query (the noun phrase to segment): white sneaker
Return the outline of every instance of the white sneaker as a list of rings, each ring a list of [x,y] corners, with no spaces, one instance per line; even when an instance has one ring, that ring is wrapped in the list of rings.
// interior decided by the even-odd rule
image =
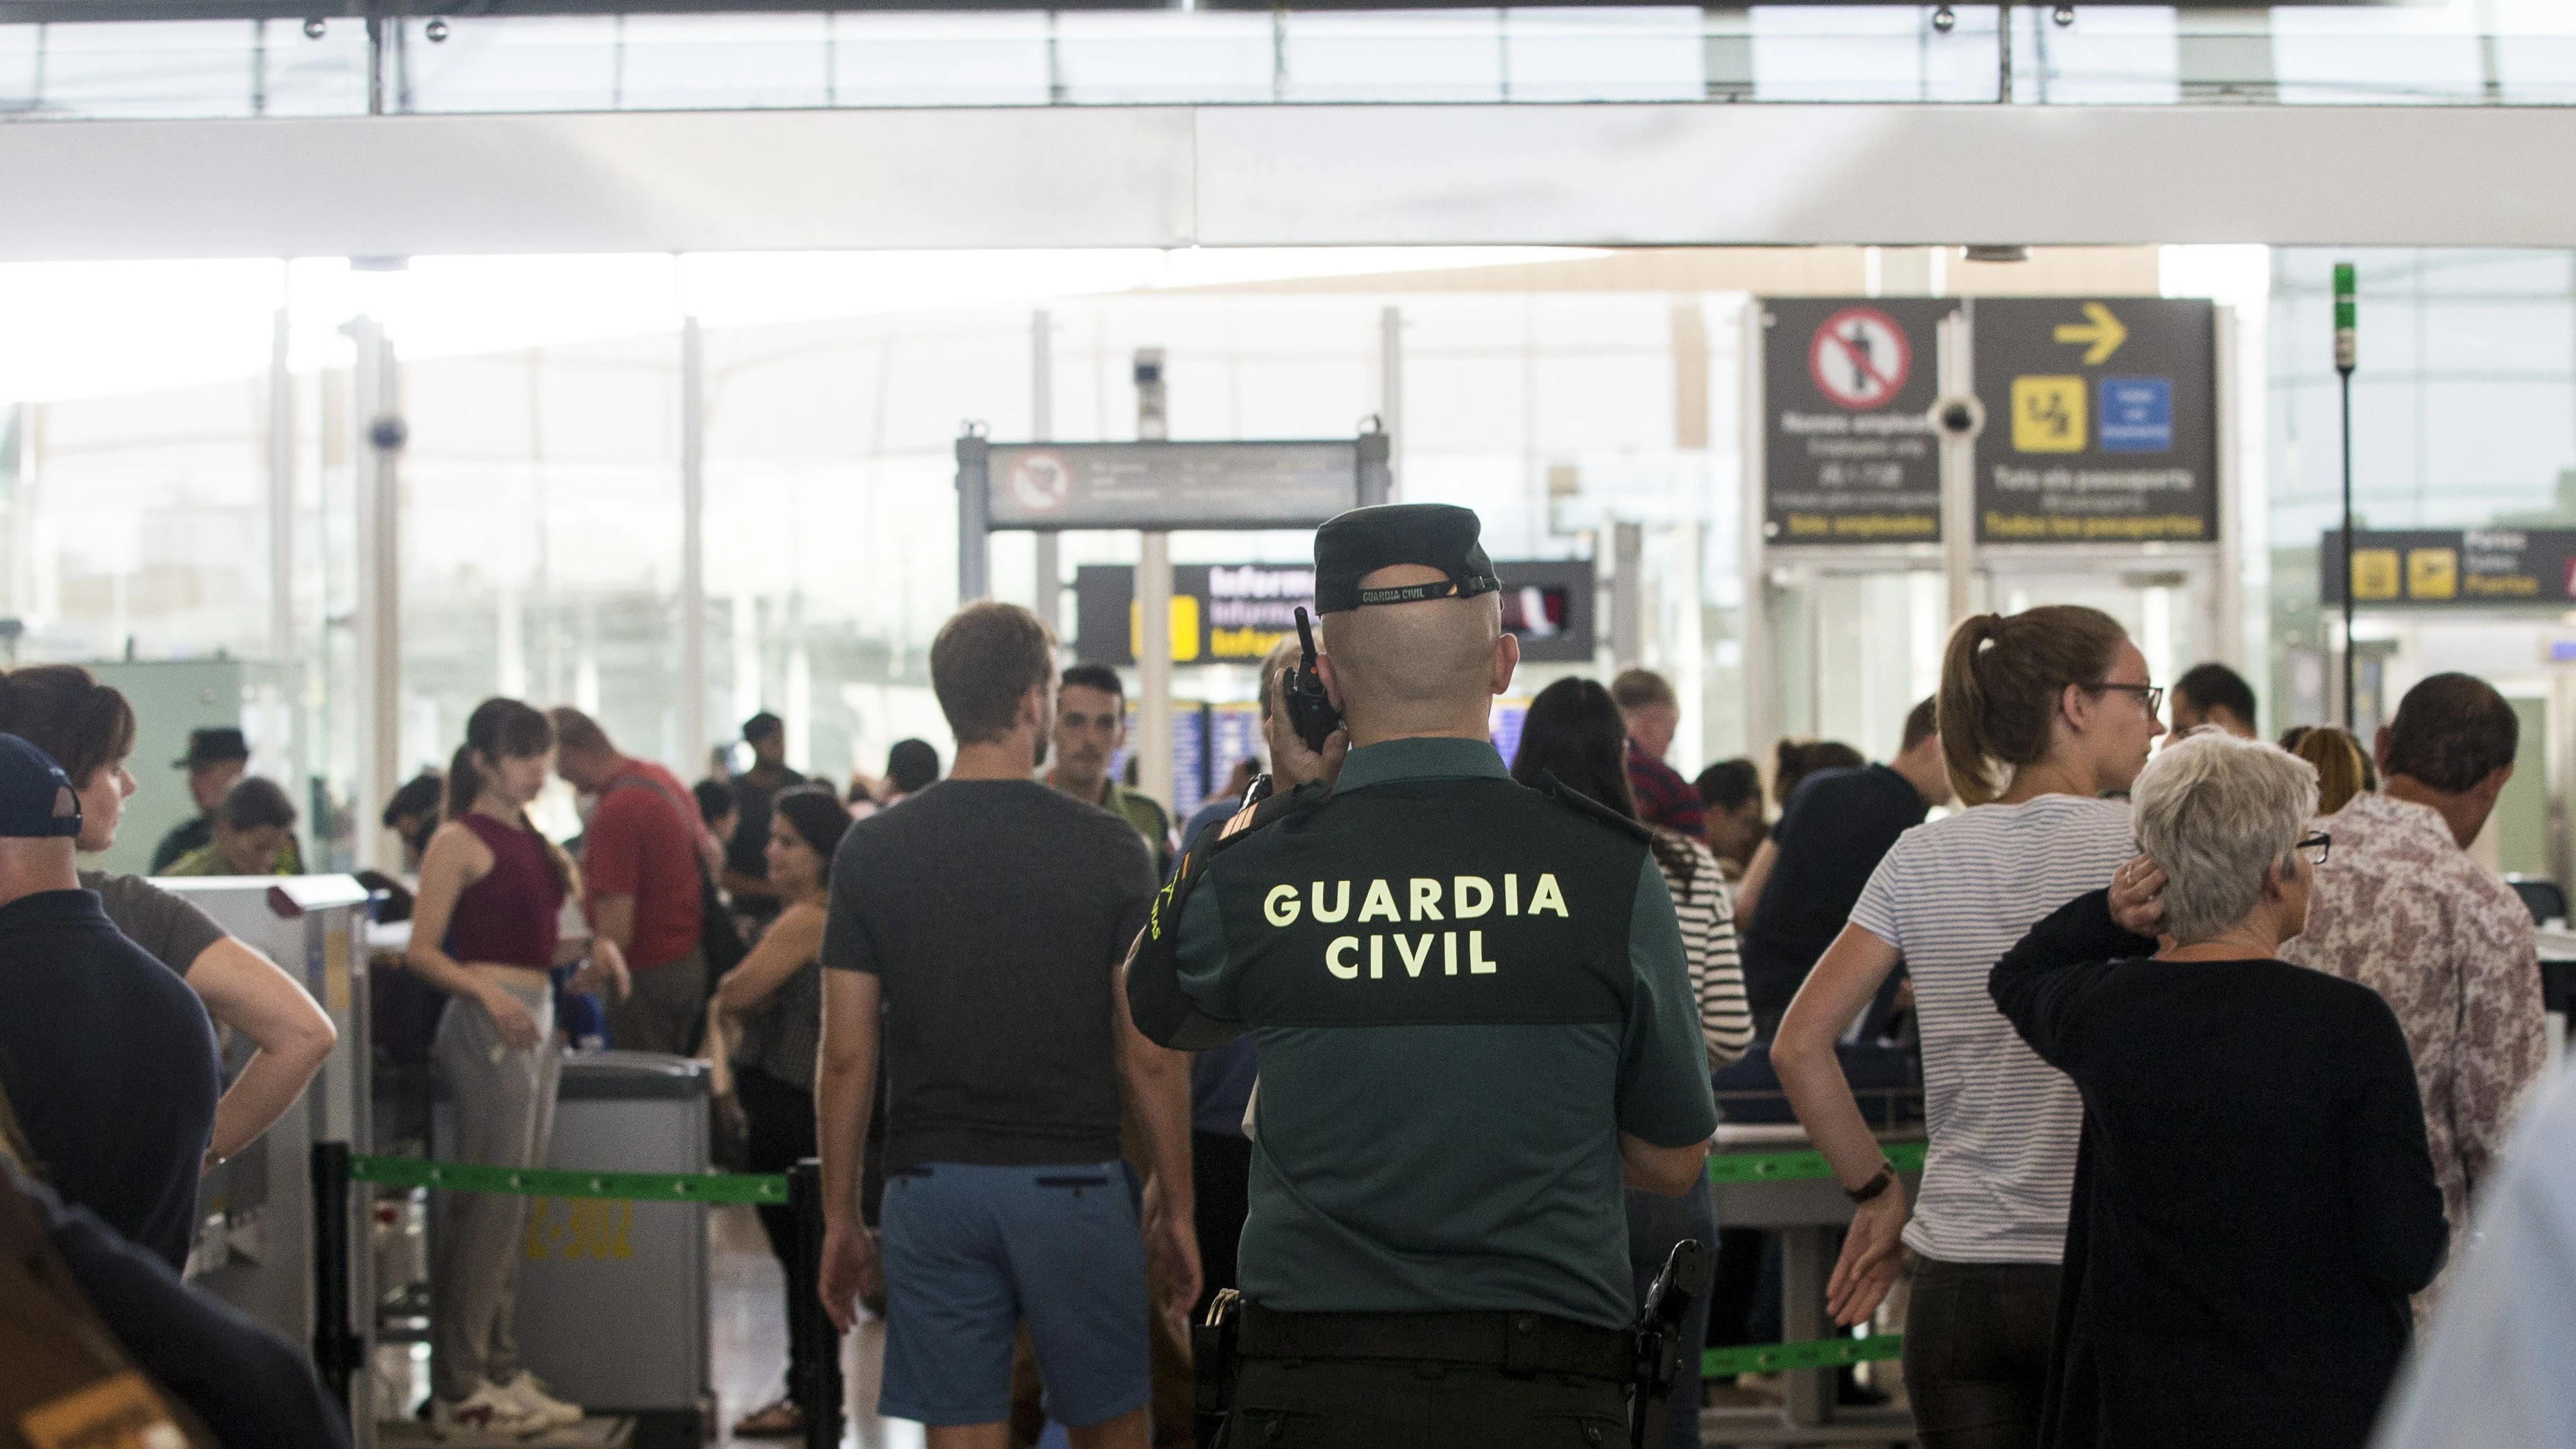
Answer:
[[[480,1384],[464,1401],[433,1399],[429,1426],[436,1437],[443,1439],[459,1435],[525,1437],[544,1431],[549,1425],[507,1392],[487,1382]]]
[[[587,1416],[582,1408],[550,1396],[533,1373],[524,1370],[507,1384],[498,1386],[501,1395],[527,1412],[537,1421],[541,1430],[578,1425]]]

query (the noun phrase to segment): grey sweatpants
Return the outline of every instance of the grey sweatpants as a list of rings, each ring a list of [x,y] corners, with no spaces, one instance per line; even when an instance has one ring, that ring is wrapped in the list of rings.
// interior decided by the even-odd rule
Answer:
[[[450,1097],[454,1161],[508,1167],[538,1167],[547,1160],[562,1059],[554,1040],[551,994],[545,989],[510,986],[506,989],[535,1015],[541,1043],[534,1051],[506,1047],[490,1014],[477,1001],[453,996],[444,1009],[433,1046],[433,1061]],[[439,1259],[432,1276],[433,1390],[440,1399],[463,1400],[482,1382],[506,1383],[522,1370],[514,1330],[515,1289],[529,1202],[525,1196],[452,1191],[444,1195]]]

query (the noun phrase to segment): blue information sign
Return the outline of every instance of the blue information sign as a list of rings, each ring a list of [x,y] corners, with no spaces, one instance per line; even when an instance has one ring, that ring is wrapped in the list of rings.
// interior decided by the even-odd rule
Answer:
[[[2171,377],[2102,377],[2100,384],[2100,448],[2107,452],[2171,452],[2173,445],[2173,387]]]

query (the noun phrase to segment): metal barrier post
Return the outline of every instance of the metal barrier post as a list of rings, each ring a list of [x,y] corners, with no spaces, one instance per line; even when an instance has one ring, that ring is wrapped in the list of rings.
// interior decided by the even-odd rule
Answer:
[[[343,1406],[350,1406],[351,1375],[362,1365],[362,1340],[350,1325],[350,1149],[345,1141],[321,1141],[311,1144],[310,1157],[315,1299],[314,1362],[325,1384]]]
[[[799,1367],[789,1388],[803,1419],[803,1442],[807,1449],[835,1449],[841,1440],[844,1414],[840,1335],[827,1316],[818,1291],[825,1233],[821,1167],[818,1159],[809,1158],[797,1162],[787,1173],[790,1205],[795,1221],[793,1264],[785,1287],[795,1336],[816,1347]]]

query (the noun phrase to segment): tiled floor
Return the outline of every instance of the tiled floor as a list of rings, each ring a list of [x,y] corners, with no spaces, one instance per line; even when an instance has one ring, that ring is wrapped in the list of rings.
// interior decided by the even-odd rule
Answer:
[[[787,1440],[732,1438],[729,1429],[739,1417],[773,1400],[781,1392],[786,1354],[783,1275],[750,1206],[710,1210],[710,1270],[713,1376],[721,1412],[722,1444],[779,1446]],[[868,1322],[844,1342],[844,1380],[854,1426],[841,1442],[862,1449],[920,1449],[925,1440],[919,1424],[879,1419],[874,1412],[883,1344],[882,1323]]]

